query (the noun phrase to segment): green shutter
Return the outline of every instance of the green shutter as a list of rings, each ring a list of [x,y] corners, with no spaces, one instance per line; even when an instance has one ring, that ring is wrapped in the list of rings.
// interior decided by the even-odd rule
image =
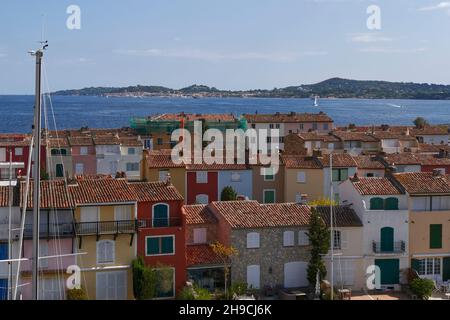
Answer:
[[[393,252],[394,246],[394,229],[391,227],[386,227],[382,228],[380,233],[381,243],[381,251],[384,252]]]
[[[442,224],[431,224],[430,227],[430,249],[441,249],[442,247]]]
[[[370,210],[383,210],[383,199],[381,198],[375,197],[377,198],[371,198],[370,201]]]
[[[444,257],[443,260],[443,273],[442,280],[445,281],[450,280],[450,257]]]
[[[174,238],[171,236],[169,237],[162,237],[161,240],[162,243],[161,250],[162,248],[161,252],[162,254],[166,254],[173,253],[174,250],[173,243]]]
[[[346,168],[344,169],[340,169],[340,181],[344,181],[348,179],[348,169]]]
[[[62,164],[56,164],[56,177],[64,177],[64,169]]]
[[[147,255],[151,255],[160,254],[159,245],[159,238],[147,238]]]
[[[264,203],[274,203],[275,201],[275,192],[272,190],[267,190],[265,191],[264,192]]]
[[[167,227],[169,226],[168,215],[168,206],[163,204],[159,204],[155,206],[154,205],[153,218],[153,226],[156,227]]]
[[[420,263],[418,259],[412,259],[411,262],[411,269],[415,270],[418,274],[420,270]]]
[[[60,150],[61,154],[62,155],[67,155],[67,150],[66,149],[62,149]]]
[[[339,169],[333,169],[332,172],[332,181],[339,181]]]
[[[385,210],[398,210],[398,199],[396,198],[390,197],[392,198],[387,198],[385,201]]]

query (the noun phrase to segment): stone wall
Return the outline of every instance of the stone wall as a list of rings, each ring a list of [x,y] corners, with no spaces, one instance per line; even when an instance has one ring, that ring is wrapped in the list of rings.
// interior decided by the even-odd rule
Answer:
[[[247,265],[260,265],[260,288],[262,289],[267,285],[274,287],[279,286],[284,287],[284,264],[289,262],[300,261],[309,262],[309,246],[298,246],[298,232],[301,230],[306,230],[306,228],[296,227],[282,227],[278,228],[244,229],[232,229],[230,242],[233,247],[237,249],[238,255],[232,259],[231,274],[231,279],[232,283],[239,282],[247,282]],[[251,249],[247,249],[247,233],[256,232],[260,233],[260,248]],[[294,247],[283,247],[283,231],[294,231],[295,235]]]

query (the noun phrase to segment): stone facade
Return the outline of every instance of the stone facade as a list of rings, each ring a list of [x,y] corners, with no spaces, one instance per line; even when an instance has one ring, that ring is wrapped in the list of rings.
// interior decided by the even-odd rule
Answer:
[[[278,227],[276,228],[242,229],[232,229],[230,240],[232,246],[237,249],[238,255],[232,259],[231,272],[231,279],[232,283],[241,282],[247,283],[247,266],[252,265],[260,265],[260,288],[262,289],[267,285],[273,287],[284,287],[284,267],[285,263],[299,261],[308,262],[310,257],[309,252],[310,246],[298,246],[299,230],[307,231],[306,227]],[[247,249],[247,234],[251,232],[258,232],[260,235],[260,247],[253,249]],[[288,247],[283,247],[283,235],[284,231],[294,231],[294,246]]]

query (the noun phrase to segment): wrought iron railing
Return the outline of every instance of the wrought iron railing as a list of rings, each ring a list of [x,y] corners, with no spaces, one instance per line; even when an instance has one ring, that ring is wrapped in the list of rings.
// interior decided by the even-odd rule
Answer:
[[[143,219],[139,220],[139,228],[156,228],[173,227],[177,227],[182,225],[182,221],[181,218],[156,218],[152,219]]]
[[[373,241],[372,246],[374,254],[375,253],[404,253],[406,250],[406,245],[404,241],[400,241],[394,242],[391,245],[387,244],[383,244],[380,242]]]
[[[39,237],[42,238],[65,237],[70,237],[74,236],[74,224],[70,222],[71,223],[41,223],[39,229]],[[24,239],[28,239],[32,238],[33,234],[33,224],[26,224],[24,227]]]
[[[77,235],[89,235],[112,234],[128,234],[135,233],[137,229],[137,220],[120,220],[116,221],[106,221],[84,222],[75,222],[75,231]]]

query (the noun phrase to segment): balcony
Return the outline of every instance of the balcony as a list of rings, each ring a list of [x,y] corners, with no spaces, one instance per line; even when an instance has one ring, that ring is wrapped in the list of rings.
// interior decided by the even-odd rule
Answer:
[[[149,219],[139,220],[139,224],[138,227],[143,229],[144,228],[157,228],[174,227],[178,227],[182,226],[182,219],[180,218],[156,218],[154,219]]]
[[[400,254],[405,252],[406,250],[406,245],[404,241],[393,242],[393,243],[385,245],[384,243],[382,246],[381,242],[379,242],[373,241],[372,245],[373,251],[374,253],[379,254]]]
[[[63,238],[72,237],[75,235],[74,230],[74,223],[61,223],[57,224],[53,223],[44,223],[40,224],[39,231],[39,238],[44,239],[59,238]],[[33,236],[33,224],[26,224],[24,227],[24,239],[31,239]]]
[[[136,220],[122,220],[118,221],[106,221],[84,222],[75,222],[75,231],[77,236],[86,235],[108,235],[129,234],[133,234],[136,232],[137,222]]]

